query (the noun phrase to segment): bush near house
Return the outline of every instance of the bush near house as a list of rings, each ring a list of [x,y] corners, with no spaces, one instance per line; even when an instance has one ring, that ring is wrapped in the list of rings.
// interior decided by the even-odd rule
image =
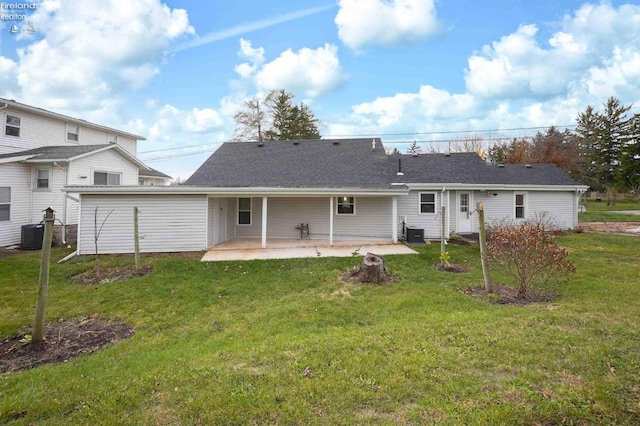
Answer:
[[[569,253],[557,244],[553,235],[548,232],[543,222],[525,222],[517,226],[500,226],[492,227],[487,242],[489,260],[492,267],[496,267],[512,279],[512,283],[518,290],[517,297],[523,299],[532,291],[541,292],[548,291],[553,287],[566,282],[567,274],[576,271],[575,266],[567,258]]]

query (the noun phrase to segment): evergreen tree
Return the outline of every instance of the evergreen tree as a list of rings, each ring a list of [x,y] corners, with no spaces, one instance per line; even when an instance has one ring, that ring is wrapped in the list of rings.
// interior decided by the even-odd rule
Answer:
[[[272,90],[261,103],[256,97],[244,103],[244,109],[236,114],[234,118],[236,125],[235,140],[284,140],[307,139],[320,139],[321,135],[318,128],[319,121],[308,106],[303,103],[297,106],[294,102],[294,95],[282,89],[280,90]]]

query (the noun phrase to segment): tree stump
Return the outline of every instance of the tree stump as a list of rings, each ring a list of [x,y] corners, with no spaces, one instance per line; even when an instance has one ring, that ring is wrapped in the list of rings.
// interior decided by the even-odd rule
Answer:
[[[358,282],[365,283],[379,284],[385,282],[388,277],[388,273],[385,267],[385,262],[383,258],[371,253],[367,253],[364,258],[362,264],[359,269],[352,273],[350,277],[357,277]]]

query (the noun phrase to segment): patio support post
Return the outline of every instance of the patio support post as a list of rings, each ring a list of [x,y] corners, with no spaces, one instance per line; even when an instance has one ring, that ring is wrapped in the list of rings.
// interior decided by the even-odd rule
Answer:
[[[330,198],[330,210],[329,231],[329,245],[333,247],[333,238],[334,220],[333,209],[334,209],[333,205],[333,201],[334,199],[332,195]]]
[[[262,248],[266,248],[267,244],[267,206],[268,202],[266,196],[262,198]]]
[[[392,200],[392,240],[395,245],[398,241],[398,232],[397,218],[398,212],[397,205],[398,197],[393,195]]]

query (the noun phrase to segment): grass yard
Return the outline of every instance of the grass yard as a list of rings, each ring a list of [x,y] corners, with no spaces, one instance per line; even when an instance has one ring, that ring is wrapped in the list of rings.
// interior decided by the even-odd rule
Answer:
[[[594,200],[588,200],[587,205],[587,211],[583,213],[579,213],[579,222],[640,222],[640,215],[617,213],[617,211],[634,210],[640,210],[640,202],[637,202],[621,200],[617,201],[615,206],[611,205],[607,205],[605,198],[601,202],[597,202]]]
[[[0,375],[0,425],[121,424],[165,425],[182,424],[541,424],[640,424],[640,240],[636,237],[574,233],[558,239],[578,268],[557,302],[519,307],[486,304],[463,293],[468,286],[482,283],[477,247],[449,246],[452,261],[471,265],[471,273],[436,272],[432,266],[439,258],[439,245],[421,247],[419,256],[386,256],[387,266],[401,280],[382,286],[347,286],[338,279],[342,269],[358,265],[362,258],[331,258],[209,263],[199,263],[200,254],[144,256],[143,262],[155,266],[151,274],[134,280],[89,286],[69,284],[66,277],[94,266],[90,257],[76,258],[64,265],[52,264],[47,316],[52,320],[95,315],[121,319],[136,328],[133,337],[91,355],[79,357],[65,363]],[[39,252],[0,260],[0,337],[6,337],[31,322],[35,307]],[[102,267],[132,264],[132,256],[102,256]],[[54,250],[56,261],[69,251]]]

